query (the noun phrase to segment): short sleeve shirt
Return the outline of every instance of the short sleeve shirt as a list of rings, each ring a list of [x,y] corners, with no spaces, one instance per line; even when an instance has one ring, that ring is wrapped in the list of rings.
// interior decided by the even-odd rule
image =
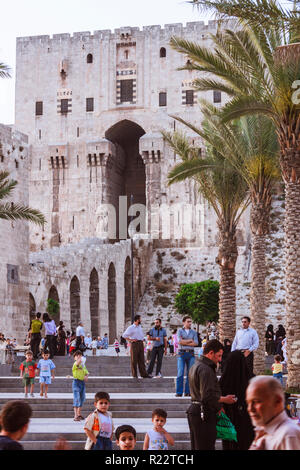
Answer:
[[[56,368],[52,360],[48,359],[49,360],[42,359],[40,360],[39,361],[37,367],[40,371],[40,376],[42,377],[51,376],[51,371]]]
[[[30,362],[25,361],[21,363],[20,368],[20,369],[23,373],[23,377],[26,378],[34,378],[35,376],[35,371],[37,367],[37,365],[34,361],[30,361]]]
[[[180,342],[182,340],[192,339],[198,346],[198,336],[196,331],[191,329],[186,329],[182,328],[178,330],[177,334],[178,338],[178,342]],[[190,346],[186,345],[184,346],[179,344],[179,350],[183,349],[192,350],[190,351],[194,350],[194,346]]]
[[[149,437],[149,445],[148,450],[168,450],[168,442],[165,437],[164,434],[158,432],[154,430],[151,430],[147,432],[147,433]]]
[[[153,338],[158,337],[159,339],[159,341],[154,341],[153,343],[153,347],[157,347],[163,345],[164,345],[164,337],[168,336],[167,335],[165,328],[162,328],[156,329],[154,326],[149,332],[150,337]]]
[[[43,325],[41,321],[37,319],[33,319],[31,323],[31,327],[32,333],[40,333],[40,331]]]
[[[98,412],[99,420],[100,423],[101,421],[101,425],[100,429],[99,434],[101,437],[110,438],[112,434],[113,427],[112,424],[112,420],[110,416]]]

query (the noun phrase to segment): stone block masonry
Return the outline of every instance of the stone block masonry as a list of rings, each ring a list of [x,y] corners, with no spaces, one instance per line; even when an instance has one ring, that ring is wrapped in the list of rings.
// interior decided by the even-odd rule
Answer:
[[[25,335],[29,326],[29,314],[28,279],[29,233],[28,222],[22,221],[15,221],[0,219],[0,255],[1,259],[0,268],[0,331],[4,333],[6,337],[15,337],[23,343]],[[10,197],[3,199],[0,203],[7,203],[11,201],[24,205],[28,205],[29,199],[29,169],[28,140],[27,136],[17,131],[12,127],[0,124],[0,171],[10,172],[8,179],[15,180],[19,183],[13,190]]]

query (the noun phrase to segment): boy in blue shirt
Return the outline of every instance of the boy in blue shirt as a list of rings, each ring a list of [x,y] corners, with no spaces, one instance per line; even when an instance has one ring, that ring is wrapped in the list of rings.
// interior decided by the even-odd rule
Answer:
[[[37,368],[40,372],[40,396],[43,397],[48,398],[47,395],[48,389],[48,385],[51,384],[51,376],[52,374],[52,379],[54,379],[54,372],[55,366],[53,362],[49,357],[50,356],[49,352],[45,350],[45,351],[42,352],[42,359],[39,360]],[[45,390],[45,395],[44,392],[44,388]]]

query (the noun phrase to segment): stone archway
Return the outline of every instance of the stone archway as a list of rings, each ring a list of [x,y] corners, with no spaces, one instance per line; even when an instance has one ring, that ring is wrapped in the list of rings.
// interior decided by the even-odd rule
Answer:
[[[48,301],[50,299],[52,299],[60,304],[59,303],[59,297],[57,289],[54,285],[52,285],[49,291],[48,297]],[[53,316],[51,314],[51,316],[55,321],[57,325],[60,320],[60,309],[59,307],[57,315]]]
[[[114,143],[115,147],[115,154],[111,159],[111,164],[109,168],[107,166],[105,176],[106,182],[104,198],[107,203],[113,204],[116,210],[117,218],[117,238],[128,238],[127,228],[130,220],[127,216],[129,207],[131,203],[131,194],[133,197],[133,204],[142,204],[146,207],[146,174],[144,162],[139,152],[139,140],[145,133],[142,127],[134,122],[125,119],[116,123],[106,131],[105,138]],[[119,218],[119,196],[127,196],[127,205],[126,210],[122,208],[121,213]],[[119,222],[123,217],[124,222],[119,228]]]
[[[100,334],[99,313],[99,277],[96,269],[94,267],[91,272],[89,282],[90,280],[89,295],[90,310],[91,324],[91,333],[92,337],[96,337]]]
[[[116,315],[116,274],[115,267],[113,263],[109,264],[108,277],[108,312],[109,322],[108,320],[109,328],[109,343],[112,344],[115,340],[117,334]]]
[[[125,324],[131,322],[131,317],[132,303],[131,305],[132,297],[131,284],[132,280],[131,267],[131,261],[129,255],[126,259],[125,265],[124,276],[124,320]]]
[[[30,323],[31,325],[31,321],[35,318],[36,314],[36,303],[34,298],[32,294],[30,292],[29,295],[29,315]]]
[[[81,318],[79,317],[81,316],[80,311],[80,284],[78,279],[77,276],[73,276],[73,277],[70,284],[70,318],[71,330],[75,332],[79,322]]]

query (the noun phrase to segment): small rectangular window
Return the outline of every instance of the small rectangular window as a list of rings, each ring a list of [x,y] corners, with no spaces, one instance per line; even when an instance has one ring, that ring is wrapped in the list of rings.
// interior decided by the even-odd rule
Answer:
[[[121,103],[126,102],[132,102],[133,100],[133,80],[121,80],[120,83],[121,87],[120,88],[120,99]]]
[[[41,134],[42,136],[41,131],[41,130],[39,128],[39,140],[41,140]]]
[[[67,99],[61,99],[61,113],[64,114],[68,113],[68,104],[69,100]]]
[[[194,103],[194,90],[186,90],[186,104],[193,105]]]
[[[167,106],[167,94],[166,92],[162,92],[160,93],[159,94],[159,105],[160,107]]]
[[[39,102],[36,102],[35,110],[35,114],[36,116],[40,116],[43,115],[43,102],[41,101],[37,101]]]
[[[77,136],[78,138],[80,134],[80,130],[78,126],[77,128]]]
[[[216,103],[221,103],[221,92],[219,91],[214,90],[213,95],[213,102]]]
[[[94,110],[94,98],[86,98],[86,111],[89,112],[93,112]]]

